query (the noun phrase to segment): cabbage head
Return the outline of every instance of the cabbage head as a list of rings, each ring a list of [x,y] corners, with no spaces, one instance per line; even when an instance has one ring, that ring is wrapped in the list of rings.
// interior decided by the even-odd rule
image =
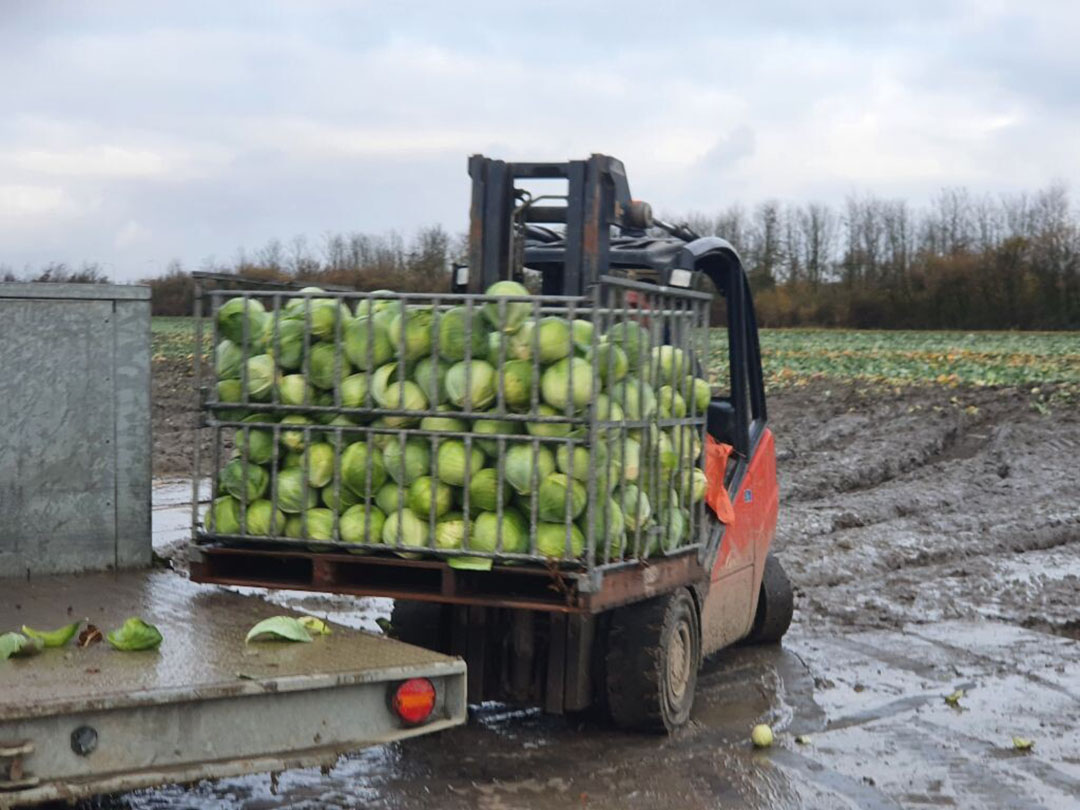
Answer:
[[[623,379],[629,372],[629,361],[623,348],[618,344],[606,341],[602,341],[596,346],[595,359],[590,349],[589,359],[594,361],[596,373],[606,386]]]
[[[573,350],[573,344],[570,323],[564,318],[553,316],[546,316],[537,321],[535,328],[538,332],[539,358],[542,365],[547,365],[556,361],[570,356]]]
[[[569,435],[575,426],[568,422],[527,422],[524,427],[530,435],[542,437],[564,437]],[[537,415],[544,417],[565,417],[564,413],[547,404],[540,404],[537,409]]]
[[[656,395],[652,387],[638,378],[634,377],[628,377],[612,386],[610,393],[611,398],[614,403],[618,403],[623,410],[627,420],[634,421],[648,420],[653,417],[657,409]]]
[[[412,378],[424,394],[428,403],[432,405],[440,405],[446,401],[445,378],[450,365],[442,360],[427,357],[418,361],[412,373]]]
[[[542,445],[534,449],[531,443],[516,442],[505,451],[505,479],[518,494],[529,494],[549,475],[555,471],[555,459],[550,449]]]
[[[529,538],[528,525],[524,517],[515,508],[509,507],[503,510],[501,523],[496,512],[481,512],[474,521],[472,533],[469,539],[468,549],[472,551],[493,552],[497,550],[501,532],[502,551],[508,553],[526,553],[529,548]]]
[[[598,562],[606,559],[618,559],[622,557],[625,541],[625,523],[621,508],[613,498],[608,498],[606,502],[597,504],[592,511],[593,539],[596,549],[596,558]],[[588,510],[577,523],[588,538]]]
[[[470,401],[467,406],[474,411],[485,409],[494,402],[496,394],[496,372],[491,364],[482,360],[474,360],[470,363],[459,362],[450,367],[446,375],[445,383],[447,395],[451,403],[465,410],[468,393]]]
[[[208,507],[203,517],[203,527],[207,532],[217,534],[240,534],[240,526],[241,504],[229,494],[214,499],[213,503]]]
[[[388,481],[377,490],[375,497],[375,502],[379,509],[386,514],[398,511],[406,506],[405,499],[407,496],[408,490],[407,486],[399,484],[394,481]]]
[[[478,419],[473,422],[472,431],[475,434],[517,435],[522,433],[522,423],[515,421]],[[474,444],[494,459],[498,451],[498,439],[475,439]],[[511,441],[507,439],[506,447],[512,446]]]
[[[587,501],[587,490],[582,483],[562,473],[551,473],[541,482],[538,498],[538,512],[541,520],[547,522],[557,522],[576,519],[585,509]]]
[[[439,320],[439,353],[442,358],[453,362],[466,360],[466,348],[470,349],[472,359],[482,359],[487,355],[491,330],[480,308],[474,308],[470,317],[467,306],[457,306],[442,314]],[[465,332],[466,323],[471,324],[471,334],[467,344]]]
[[[686,402],[683,396],[670,385],[664,384],[657,389],[658,411],[659,418],[664,419],[681,418],[686,416],[687,410]]]
[[[291,371],[297,371],[301,369],[304,355],[304,324],[299,320],[279,318],[277,322],[278,337],[274,337],[274,317],[268,316],[265,321],[265,326],[263,340],[267,353],[271,354],[280,368]],[[311,338],[312,344],[315,338]]]
[[[278,396],[282,405],[299,406],[313,404],[321,404],[316,402],[316,392],[313,386],[307,383],[302,374],[290,374],[280,378],[278,385]]]
[[[523,360],[513,360],[504,364],[499,375],[501,379],[505,404],[510,410],[518,412],[527,412],[531,406],[533,368],[530,362]]]
[[[320,441],[322,437],[322,432],[315,430],[306,431],[301,428],[314,424],[310,418],[301,414],[289,414],[281,418],[280,425],[297,426],[293,428],[282,430],[280,434],[281,443],[287,450],[298,452],[302,451],[308,442]]]
[[[272,357],[268,354],[261,354],[250,358],[247,362],[247,387],[249,399],[256,401],[270,401],[273,389],[277,382],[278,373]]]
[[[222,339],[215,348],[215,372],[217,377],[222,380],[231,379],[239,379],[241,375],[241,367],[244,362],[244,353],[240,346],[227,339]]]
[[[541,393],[545,402],[560,411],[565,412],[569,404],[571,412],[583,409],[592,398],[594,378],[591,364],[582,358],[573,357],[560,360],[545,369],[541,378]]]
[[[633,484],[625,486],[622,490],[621,504],[626,526],[629,531],[636,531],[639,527],[643,529],[653,513],[647,494]]]
[[[532,303],[527,301],[514,302],[502,301],[493,301],[483,305],[483,313],[488,322],[494,329],[509,333],[515,332],[518,328],[532,312]],[[485,296],[504,297],[517,297],[530,295],[528,289],[518,282],[507,280],[494,282],[485,292]]]
[[[547,558],[577,558],[583,554],[585,545],[585,537],[576,524],[569,524],[569,549],[568,545],[568,526],[563,523],[540,522],[537,526],[537,552]]]
[[[508,502],[510,494],[510,487],[504,479],[501,489],[498,484],[498,471],[493,468],[486,468],[478,471],[471,479],[469,490],[469,505],[470,511],[488,511],[495,512],[500,504],[504,505]]]
[[[453,417],[439,416],[430,416],[422,418],[419,426],[421,430],[432,432],[468,432],[468,423],[461,419]],[[446,411],[450,409],[445,406],[439,406],[437,410],[442,411]]]
[[[389,362],[394,356],[394,348],[391,344],[387,328],[376,322],[374,318],[359,317],[347,322],[344,334],[344,351],[350,363],[356,368],[362,370],[372,370]]]
[[[348,408],[365,408],[374,406],[375,402],[369,402],[368,391],[368,376],[366,372],[350,374],[342,382],[340,388],[341,406]]]
[[[411,307],[396,315],[389,323],[388,336],[393,350],[397,356],[402,357],[409,363],[431,354],[434,314],[430,308]]]
[[[335,462],[335,451],[333,446],[326,442],[314,442],[306,448],[306,465],[309,484],[314,487],[321,488],[327,485],[333,479]]]
[[[273,458],[274,442],[273,433],[266,429],[247,428],[245,429],[237,429],[234,440],[236,456],[253,464],[262,465],[269,463]],[[260,418],[264,418],[264,415],[256,415]]]
[[[346,357],[336,349],[335,344],[327,343],[317,343],[312,346],[308,361],[309,375],[311,383],[321,389],[330,390],[351,374],[352,370]],[[340,370],[335,374],[336,363],[340,362]]]
[[[423,520],[410,510],[406,508],[387,515],[383,529],[383,543],[395,547],[414,547],[423,548],[427,547],[429,539],[429,528],[427,520]]]
[[[264,305],[259,299],[253,298],[236,297],[230,299],[219,308],[217,314],[217,321],[219,333],[236,345],[241,346],[244,339],[245,323],[250,346],[261,341],[264,331],[264,322],[267,316]]]
[[[352,314],[347,305],[333,298],[297,298],[290,299],[284,308],[284,318],[298,322],[303,328],[308,321],[308,312],[310,312],[311,335],[313,339],[335,341],[338,336],[338,325],[339,319],[344,332],[344,325],[352,321]],[[324,292],[318,288],[305,288],[300,292]]]
[[[247,535],[264,536],[279,535],[283,534],[286,520],[285,515],[280,509],[276,509],[268,499],[259,499],[249,505],[245,514]]]
[[[239,501],[250,503],[262,497],[266,491],[269,484],[269,475],[264,468],[253,463],[246,462],[239,458],[234,458],[225,464],[221,471],[219,480],[223,489]]]
[[[674,386],[682,383],[691,372],[690,357],[683,349],[669,345],[662,345],[653,348],[651,354],[652,367],[657,371],[657,382]]]
[[[575,442],[572,452],[566,444],[560,444],[556,452],[556,462],[559,470],[579,481],[586,482],[608,463],[608,452],[605,444],[599,443],[590,448]]]
[[[572,336],[575,348],[580,353],[584,355],[591,349],[594,331],[594,324],[590,321],[582,319],[574,319],[571,323]]]
[[[304,511],[301,518],[301,530],[305,539],[327,542],[334,542],[334,514],[330,509],[319,507],[313,507]]]
[[[277,507],[287,514],[297,514],[316,506],[319,494],[317,489],[309,485],[301,468],[289,468],[279,471],[277,477]]]
[[[383,460],[383,453],[375,446],[371,446],[370,453],[366,442],[360,441],[349,445],[342,454],[341,467],[343,481],[354,494],[364,498],[368,490],[368,468],[370,459],[370,487],[372,492],[376,492],[385,483],[387,475]]]
[[[357,504],[348,508],[341,516],[339,520],[339,533],[343,542],[348,543],[381,543],[386,519],[385,514],[378,508],[373,506],[369,508],[362,504]]]
[[[638,369],[648,359],[651,345],[651,339],[648,331],[636,322],[626,321],[615,324],[605,335],[604,339],[611,343],[621,346],[626,355],[631,369]]]
[[[337,487],[331,482],[320,491],[320,498],[323,504],[334,511],[339,513],[360,502],[362,499],[351,491],[349,488],[343,485]],[[338,498],[335,492],[336,488],[340,493],[340,506],[338,503]]]
[[[426,519],[432,512],[439,517],[449,512],[453,504],[453,492],[449,486],[426,475],[415,479],[409,487],[406,499],[406,506],[419,517]]]
[[[449,512],[439,518],[435,528],[434,544],[436,548],[447,550],[459,549],[463,546],[467,528],[471,527],[471,522],[460,512]]]
[[[426,438],[414,437],[401,441],[400,436],[395,436],[383,449],[383,463],[387,472],[394,481],[407,486],[420,477],[429,474],[431,467],[431,454],[430,443]]]
[[[466,467],[470,476],[476,474],[484,466],[484,454],[478,447],[472,447],[471,451],[467,451],[464,441],[456,439],[451,439],[440,442],[436,456],[436,473],[439,480],[453,486],[464,486],[466,482]]]
[[[419,411],[426,410],[428,406],[428,401],[420,387],[414,382],[408,381],[391,383],[386,387],[384,395],[387,409],[407,411]],[[420,421],[420,416],[397,415],[383,417],[386,426],[394,428],[407,427]]]

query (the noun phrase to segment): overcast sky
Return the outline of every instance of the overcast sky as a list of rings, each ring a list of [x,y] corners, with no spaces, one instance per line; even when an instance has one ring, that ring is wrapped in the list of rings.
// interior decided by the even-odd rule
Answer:
[[[476,152],[509,159],[569,159],[604,151],[626,162],[632,192],[663,212],[715,211],[735,201],[751,204],[767,198],[838,202],[854,190],[922,202],[943,186],[966,185],[977,191],[1014,191],[1062,180],[1074,188],[1080,172],[1080,3],[1075,0],[968,0],[725,2],[360,2],[197,0],[174,2],[0,0],[0,263],[20,270],[50,261],[99,262],[118,281],[158,273],[173,258],[195,267],[208,258],[226,261],[271,239],[339,231],[410,231],[427,223],[464,231],[468,204],[466,156]]]

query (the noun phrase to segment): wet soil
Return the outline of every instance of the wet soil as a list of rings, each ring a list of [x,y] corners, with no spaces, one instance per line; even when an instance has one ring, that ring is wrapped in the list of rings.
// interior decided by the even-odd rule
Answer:
[[[796,619],[782,647],[729,649],[705,663],[691,725],[670,739],[619,733],[592,723],[492,705],[475,707],[468,727],[344,758],[330,771],[309,770],[157,790],[104,800],[107,807],[317,808],[767,808],[1074,808],[1080,805],[1080,416],[1075,410],[1042,413],[1018,390],[924,388],[899,392],[821,383],[772,395],[769,418],[776,433],[783,504],[774,549],[796,587]],[[170,379],[155,379],[155,468],[160,473],[189,473],[191,440],[183,388],[182,370],[169,371]],[[339,621],[354,616],[362,626],[388,611],[388,601],[276,594],[278,603],[315,599]],[[755,751],[747,737],[757,722],[771,723],[778,740],[771,750]],[[1029,752],[1013,748],[1014,735],[1036,741]],[[965,691],[955,708],[943,699],[957,690]]]

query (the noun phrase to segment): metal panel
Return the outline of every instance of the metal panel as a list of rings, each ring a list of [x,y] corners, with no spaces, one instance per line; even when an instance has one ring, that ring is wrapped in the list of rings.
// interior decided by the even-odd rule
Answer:
[[[145,286],[123,285],[63,283],[3,282],[0,286],[0,298],[22,298],[48,300],[90,300],[117,301],[121,300],[150,301],[150,288]]]
[[[114,389],[116,476],[116,566],[122,568],[148,566],[151,562],[151,544],[150,483],[152,475],[150,449],[151,421],[150,368],[150,325],[148,304],[140,301],[121,300],[116,302],[114,315],[115,353]]]
[[[146,288],[117,288],[106,285],[0,284],[0,340],[6,361],[0,415],[0,576],[71,572],[148,564],[150,557],[149,303]]]

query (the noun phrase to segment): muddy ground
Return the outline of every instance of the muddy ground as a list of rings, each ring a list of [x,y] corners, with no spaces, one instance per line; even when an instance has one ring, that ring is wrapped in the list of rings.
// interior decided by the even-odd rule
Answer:
[[[771,396],[770,416],[777,438],[782,507],[775,549],[796,587],[796,615],[783,648],[726,650],[706,663],[690,728],[668,739],[622,734],[595,725],[491,706],[477,707],[468,727],[401,745],[377,748],[343,759],[331,772],[299,771],[282,775],[274,792],[265,776],[115,797],[109,806],[147,807],[540,808],[600,807],[623,808],[894,808],[899,807],[1076,808],[1080,801],[1080,413],[1035,411],[1027,394],[1013,390],[924,389],[900,392],[819,383]],[[155,468],[159,475],[190,471],[190,383],[180,367],[160,367],[155,378]],[[768,752],[753,751],[746,737],[755,722],[771,722],[779,741]],[[1013,736],[1035,740],[1030,752],[1013,749]],[[959,688],[966,693],[954,709],[943,698]]]

